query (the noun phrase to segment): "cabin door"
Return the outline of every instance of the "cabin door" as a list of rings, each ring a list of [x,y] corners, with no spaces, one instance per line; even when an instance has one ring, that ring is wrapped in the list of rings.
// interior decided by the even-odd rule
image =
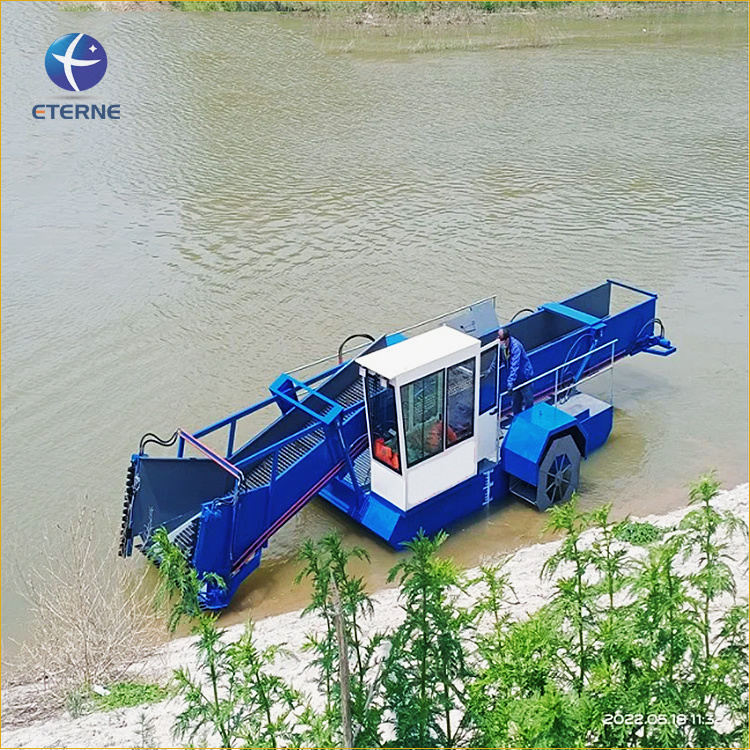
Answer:
[[[480,362],[479,404],[477,429],[478,437],[478,461],[485,459],[497,462],[498,403],[498,377],[499,373],[498,360],[498,344],[494,342],[481,350]]]

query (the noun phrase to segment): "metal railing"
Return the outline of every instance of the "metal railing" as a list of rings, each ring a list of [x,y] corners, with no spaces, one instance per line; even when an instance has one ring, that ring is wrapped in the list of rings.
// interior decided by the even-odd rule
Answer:
[[[226,417],[193,433],[193,437],[198,438],[204,437],[225,427],[229,427],[228,431],[226,455],[227,459],[234,451],[234,445],[237,427],[237,423],[244,418],[267,407],[277,403],[277,396],[274,395]],[[304,388],[334,373],[339,366],[329,369],[310,378],[304,382]]]
[[[301,406],[298,402],[282,392],[274,392],[273,396],[226,417],[194,433],[193,437],[198,438],[204,437],[224,427],[228,427],[226,454],[227,459],[234,452],[237,424],[242,419],[266,407],[276,403],[279,398],[291,403],[295,406]],[[494,308],[496,304],[496,294],[425,320],[395,332],[397,334],[402,334],[428,324],[436,322],[487,302],[491,301]],[[321,397],[325,401],[330,401],[323,394],[310,388],[312,384],[335,374],[345,363],[337,364],[303,381],[291,378],[296,386]],[[333,354],[290,370],[286,374],[290,376],[301,371],[317,366],[336,359],[338,355]],[[344,356],[364,349],[371,344],[367,342],[343,351]],[[304,411],[309,411],[310,415],[320,420],[321,416],[302,406]],[[352,408],[347,408],[335,416],[342,414],[346,415],[351,412]],[[178,456],[185,450],[183,443]]]
[[[426,325],[442,320],[489,301],[492,301],[494,309],[496,305],[496,295],[492,295],[450,311],[419,322],[394,332],[393,335],[403,334]],[[293,374],[338,358],[338,354],[333,354],[287,371],[287,374]],[[342,351],[342,355],[346,355],[366,348],[371,345],[370,341]]]
[[[523,387],[547,378],[554,374],[555,380],[552,392],[552,405],[563,402],[559,395],[568,391],[573,387],[580,385],[608,371],[612,373],[610,377],[610,404],[613,403],[613,371],[615,360],[615,349],[618,339],[612,341],[590,350],[549,370],[544,373],[524,382]],[[598,366],[588,374],[584,371],[582,375],[571,383],[565,382],[561,383],[560,378],[561,371],[579,361],[589,359],[592,355],[609,348],[610,350],[609,363],[603,366]],[[500,394],[499,403],[502,403],[502,398],[511,394],[511,389]],[[549,392],[545,390],[535,396],[535,401],[537,396],[549,398]]]
[[[227,449],[227,459],[232,453],[237,421],[276,402],[274,397],[269,398],[203,429],[193,434],[178,429],[179,440],[177,450],[178,457],[184,457],[185,443],[190,444],[220,465],[239,480],[243,479],[245,473],[267,458],[272,457],[271,485],[278,476],[279,459],[281,451],[291,443],[300,440],[321,429],[322,425],[334,421],[330,417],[340,417],[343,421],[351,414],[363,408],[363,403],[359,402],[345,407],[309,387],[310,380],[305,384],[294,383],[316,395],[333,407],[328,415],[322,415],[306,408],[301,404],[294,402],[295,406],[300,407],[315,418],[314,422],[245,457],[235,465],[220,456],[198,438],[229,425],[229,437]]]
[[[494,309],[496,305],[496,295],[490,296],[460,307],[456,309],[425,320],[394,332],[396,334],[402,334],[420,327],[452,316],[464,311],[480,305],[491,300]]]
[[[266,458],[270,456],[274,456],[274,464],[278,464],[278,454],[291,443],[301,439],[321,429],[321,425],[316,423],[307,426],[290,435],[284,437],[280,440],[261,449],[237,462],[237,466],[244,472],[249,470]]]
[[[279,388],[272,386],[271,389],[272,393],[285,401],[294,407],[300,409],[314,418],[325,424],[331,424],[343,411],[343,407],[339,404],[314,388],[308,383],[302,382],[286,373],[281,377],[287,376],[296,390],[302,390],[307,391],[310,395],[318,398],[329,407],[329,411],[325,414],[321,414],[310,408]]]
[[[184,456],[185,443],[188,443],[201,452],[233,476],[237,481],[241,481],[243,477],[242,472],[235,466],[224,458],[220,456],[193,435],[181,429],[178,429],[179,438],[178,445],[177,454],[180,458]]]

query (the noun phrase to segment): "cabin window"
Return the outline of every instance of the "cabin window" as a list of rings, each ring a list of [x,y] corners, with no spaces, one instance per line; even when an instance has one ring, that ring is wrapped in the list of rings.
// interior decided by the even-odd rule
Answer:
[[[459,364],[447,368],[446,434],[446,443],[449,447],[473,436],[474,432],[474,397],[475,359],[471,358]]]
[[[377,375],[368,373],[365,379],[365,386],[370,432],[370,444],[373,458],[393,470],[401,473],[396,410],[395,388]]]
[[[480,383],[479,406],[479,413],[483,414],[493,408],[497,405],[498,348],[498,346],[494,345],[481,353],[480,360]]]
[[[443,416],[445,371],[441,370],[401,387],[401,395],[407,466],[410,467],[443,451],[444,447],[444,435]]]

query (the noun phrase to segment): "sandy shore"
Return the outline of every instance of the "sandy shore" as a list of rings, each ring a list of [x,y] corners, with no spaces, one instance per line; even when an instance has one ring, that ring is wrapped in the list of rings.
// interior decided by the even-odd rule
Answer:
[[[181,705],[176,698],[148,706],[87,715],[76,719],[63,715],[20,728],[2,731],[1,742],[3,748],[95,748],[176,747],[170,730]],[[256,622],[256,636],[260,646],[284,643],[293,656],[279,658],[274,671],[314,698],[317,692],[312,671],[305,669],[309,660],[301,649],[306,633],[321,629],[322,623],[311,616],[300,620],[300,611],[295,611]],[[523,548],[509,558],[507,569],[518,600],[508,605],[513,617],[519,618],[543,605],[552,595],[554,581],[540,582],[538,574],[544,562],[558,547],[557,541]],[[174,667],[194,665],[193,638],[180,638],[169,643],[160,655],[142,666],[141,675],[151,680],[166,682]],[[395,588],[375,594],[375,614],[366,627],[370,631],[381,631],[393,628],[402,618]],[[717,496],[715,503],[718,508],[728,510],[748,520],[748,485],[744,484]],[[745,540],[736,536],[733,543],[736,548],[732,565],[739,593],[748,592],[747,549]],[[662,526],[674,526],[688,511],[684,508],[660,516],[654,515],[640,519]],[[242,632],[242,625],[227,628],[228,637],[236,637]],[[683,564],[686,571],[696,568],[696,560],[688,560]],[[634,558],[643,554],[643,548],[631,547],[630,553]],[[592,540],[594,532],[587,532],[584,539]],[[16,692],[15,702],[24,694]],[[11,696],[3,695],[4,702]],[[144,727],[149,728],[144,738]]]

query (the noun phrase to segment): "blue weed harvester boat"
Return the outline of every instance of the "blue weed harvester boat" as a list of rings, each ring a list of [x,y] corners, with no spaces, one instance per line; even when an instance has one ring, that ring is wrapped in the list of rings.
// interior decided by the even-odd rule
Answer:
[[[266,399],[192,434],[180,428],[168,441],[146,433],[128,469],[119,553],[128,557],[135,547],[147,552],[153,529],[163,526],[200,575],[216,573],[227,585],[204,584],[203,605],[214,610],[226,606],[241,582],[257,567],[270,538],[317,494],[396,548],[422,530],[429,535],[510,494],[544,510],[554,503],[567,501],[578,485],[581,461],[606,442],[612,428],[611,374],[615,361],[642,352],[663,356],[676,352],[656,315],[657,295],[611,280],[561,302],[547,303],[502,326],[525,345],[534,369],[535,404],[511,420],[506,368],[498,354],[498,321],[493,297],[368,343],[354,359],[333,358],[312,364],[328,368],[304,380],[286,372],[275,380]],[[238,422],[262,411],[268,425],[246,443],[236,445]],[[609,398],[594,397],[595,379],[609,371]],[[152,443],[177,447],[175,456],[149,456],[145,449]],[[221,430],[226,434],[226,450],[217,453],[204,440],[215,440]]]

